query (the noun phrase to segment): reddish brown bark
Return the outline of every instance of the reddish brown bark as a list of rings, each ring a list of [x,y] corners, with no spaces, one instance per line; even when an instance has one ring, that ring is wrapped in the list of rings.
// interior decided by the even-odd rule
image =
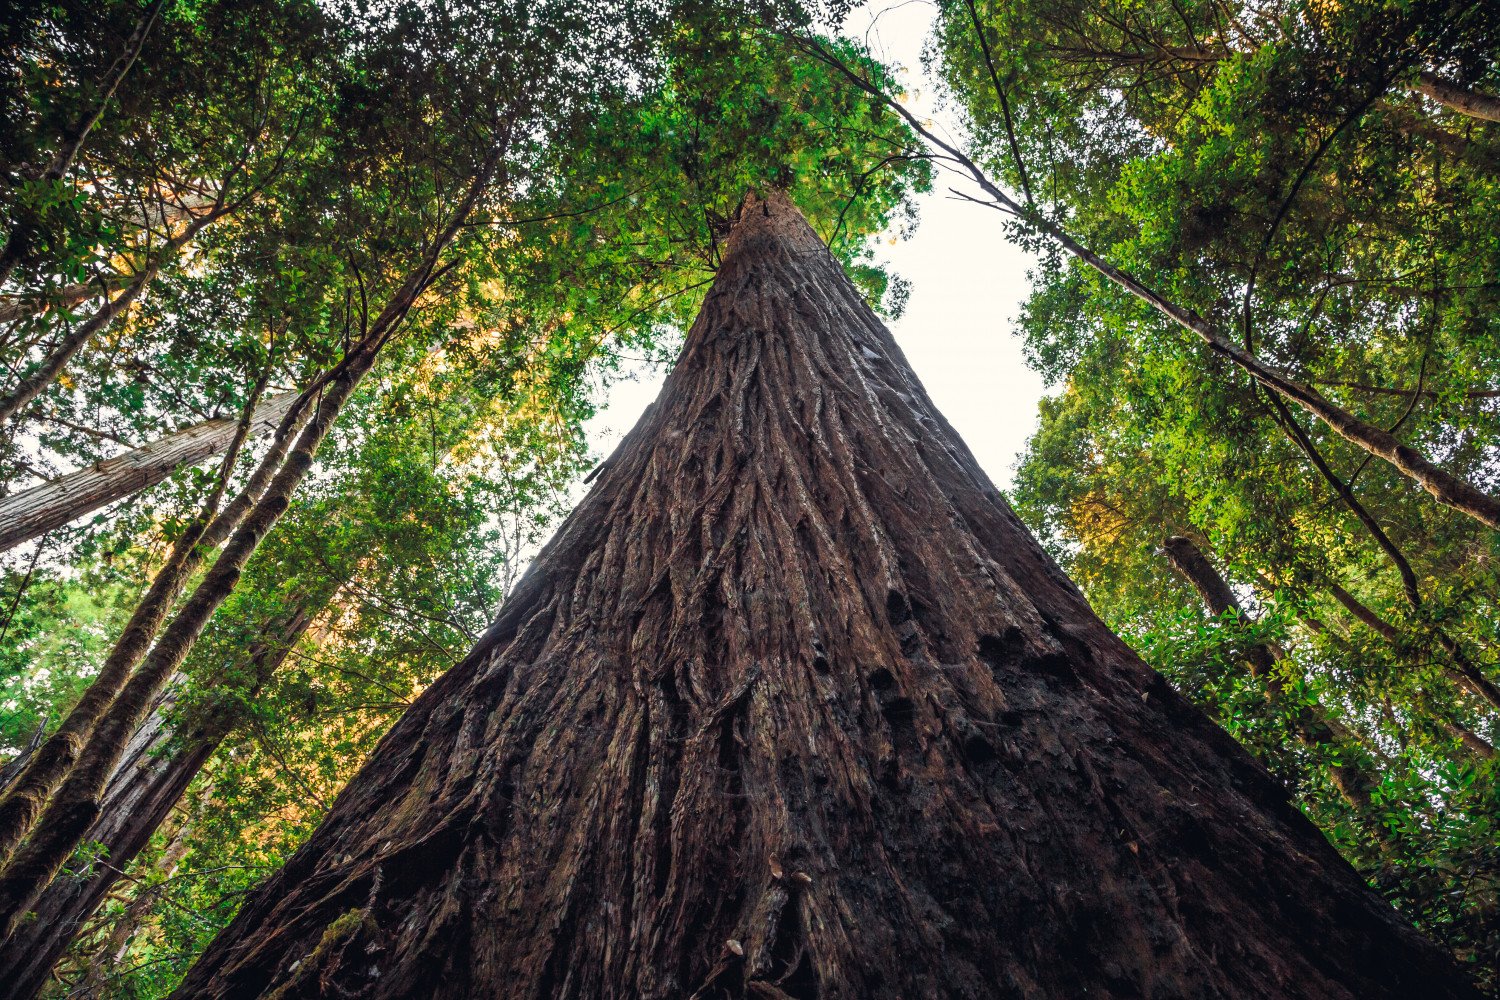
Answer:
[[[550,542],[474,653],[431,687],[386,738],[305,847],[261,888],[188,976],[177,997],[838,998],[1455,998],[1475,995],[1444,957],[1375,898],[1262,769],[1110,634],[1022,526],[926,396],[895,344],[794,209],[780,197],[747,205],[712,291],[658,402],[605,466],[591,494]]]

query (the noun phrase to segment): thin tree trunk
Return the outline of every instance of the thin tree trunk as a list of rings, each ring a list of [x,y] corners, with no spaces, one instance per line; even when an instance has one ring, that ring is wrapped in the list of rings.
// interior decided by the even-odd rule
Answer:
[[[159,253],[149,257],[148,261],[113,298],[109,299],[86,321],[69,332],[38,366],[28,372],[6,396],[0,398],[0,424],[13,420],[18,412],[49,386],[78,352],[97,335],[110,327],[119,316],[123,315],[129,305],[141,296],[165,264],[204,229],[232,210],[223,199],[227,194],[227,183],[220,195],[220,201],[213,210],[193,220],[183,232],[167,241]]]
[[[1500,122],[1500,98],[1460,86],[1429,71],[1422,71],[1412,89],[1452,110],[1469,117],[1492,122]]]
[[[1455,661],[1453,665],[1444,664],[1442,668],[1445,674],[1461,687],[1483,700],[1495,708],[1500,709],[1500,689],[1473,664],[1454,640],[1440,630],[1435,633],[1442,648]],[[1325,580],[1329,593],[1358,620],[1377,633],[1396,649],[1405,649],[1409,645],[1398,628],[1385,620],[1334,581]]]
[[[242,419],[226,417],[205,421],[165,436],[149,444],[0,500],[0,553],[75,520],[99,508],[164,481],[178,469],[198,464],[225,451],[235,438]],[[275,430],[298,397],[298,392],[285,392],[262,402],[255,410],[246,434],[247,440]]]
[[[80,978],[69,986],[68,1000],[107,1000],[119,992],[110,988],[121,976],[121,966],[133,940],[148,918],[159,893],[138,887],[120,916],[112,922],[107,937],[90,956]],[[164,879],[171,879],[191,847],[192,823],[184,819],[178,822],[157,864],[157,870]]]
[[[313,838],[249,900],[174,995],[195,1000],[254,997],[746,998],[765,1000],[1030,997],[1335,998],[1476,997],[1446,957],[1381,903],[1248,755],[1113,637],[1031,538],[929,400],[892,339],[785,197],[749,201],[726,245],[723,265],[660,399],[604,466],[593,490],[545,548],[473,653],[425,691],[342,794]]]
[[[80,877],[56,878],[32,908],[36,916],[0,945],[0,982],[6,982],[10,1000],[27,1000],[39,993],[49,980],[50,972],[126,870],[178,804],[189,785],[241,719],[217,714],[203,723],[193,735],[181,737],[177,749],[166,756],[160,752],[174,734],[164,725],[165,709],[158,703],[146,725],[139,730],[101,797],[99,817],[84,837],[88,843],[102,845],[99,859]],[[329,593],[300,602],[265,630],[265,637],[246,652],[250,681],[247,701],[268,682],[327,602]]]
[[[156,272],[155,265],[144,270],[116,296],[107,300],[89,319],[70,330],[42,361],[26,373],[12,390],[0,399],[0,424],[12,420],[19,411],[50,385],[78,352],[96,335],[110,326],[141,294]]]
[[[317,451],[347,401],[378,358],[380,352],[437,272],[441,256],[471,214],[498,166],[503,147],[497,144],[445,225],[428,246],[421,261],[371,324],[368,332],[324,382],[319,400],[282,466],[262,496],[235,529],[211,567],[93,729],[86,746],[38,819],[26,843],[16,850],[0,874],[0,938],[9,937],[85,835],[100,811],[99,798],[132,733],[141,725],[153,699],[182,664],[213,613],[234,589],[248,560],[290,504],[293,495],[311,468]]]
[[[298,404],[283,419],[283,423],[269,451],[235,499],[206,526],[187,530],[177,541],[88,688],[57,729],[29,758],[23,770],[0,797],[0,873],[4,870],[23,838],[30,832],[48,799],[76,764],[94,730],[119,695],[156,636],[186,580],[260,499],[284,458],[293,433],[308,409]]]
[[[1251,675],[1265,682],[1267,701],[1290,711],[1293,729],[1299,741],[1309,748],[1329,751],[1328,774],[1336,788],[1377,837],[1384,841],[1388,835],[1377,817],[1371,792],[1378,783],[1373,774],[1373,762],[1359,737],[1337,720],[1330,718],[1321,703],[1288,702],[1282,680],[1276,673],[1277,665],[1286,659],[1282,651],[1265,643],[1252,643],[1245,653]],[[1242,620],[1248,620],[1245,611],[1227,583],[1197,545],[1185,536],[1171,536],[1164,541],[1163,550],[1174,569],[1195,588],[1212,615],[1218,619],[1232,613]]]
[[[45,181],[60,181],[72,167],[90,132],[102,116],[109,102],[135,63],[146,40],[164,8],[166,0],[153,0],[129,37],[122,53],[106,73],[104,88],[90,113],[76,125],[39,179]],[[7,281],[26,252],[36,229],[33,222],[23,219],[15,224],[0,251],[0,286]]]
[[[800,41],[812,53],[845,75],[854,85],[895,112],[930,145],[962,168],[993,202],[984,203],[1018,219],[1027,229],[1049,238],[1106,279],[1195,335],[1213,352],[1225,358],[1262,385],[1306,410],[1351,444],[1388,463],[1422,487],[1438,501],[1500,531],[1500,501],[1434,463],[1383,428],[1364,421],[1237,344],[1205,318],[1158,293],[1130,273],[1109,263],[1073,237],[1068,231],[1030,206],[1023,206],[1000,189],[971,157],[940,137],[913,114],[816,42],[805,38]]]

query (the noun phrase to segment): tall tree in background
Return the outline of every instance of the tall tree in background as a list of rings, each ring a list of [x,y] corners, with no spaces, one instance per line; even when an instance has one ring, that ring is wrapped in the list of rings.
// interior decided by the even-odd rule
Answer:
[[[847,997],[1051,995],[1462,997],[1473,993],[1444,956],[1373,896],[1267,775],[1110,635],[1021,526],[931,404],[895,344],[788,199],[747,201],[710,294],[657,405],[623,444],[473,652],[422,696],[345,791],[316,835],[247,905],[183,983],[181,997],[402,995]]]

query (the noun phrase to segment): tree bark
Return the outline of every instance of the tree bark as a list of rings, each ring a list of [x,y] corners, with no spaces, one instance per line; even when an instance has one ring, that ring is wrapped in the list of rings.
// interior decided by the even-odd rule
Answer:
[[[189,974],[176,997],[761,998],[765,1000],[1018,997],[1343,998],[1475,997],[1449,960],[1378,901],[1261,768],[1110,633],[1032,539],[929,400],[896,345],[800,216],[781,195],[747,202],[714,285],[661,397],[604,467],[591,493],[548,544],[472,654],[428,689],[377,749],[306,846],[257,892]]]
[[[50,385],[76,354],[96,335],[110,326],[144,290],[156,272],[155,266],[141,272],[116,295],[108,300],[87,320],[68,332],[40,363],[24,375],[16,386],[0,399],[0,424],[13,420],[19,411]]]
[[[80,876],[55,879],[32,908],[36,916],[0,945],[0,982],[6,982],[10,1000],[30,1000],[48,983],[51,971],[129,866],[176,807],[194,778],[240,720],[235,714],[216,714],[179,739],[175,751],[162,754],[174,734],[166,722],[167,708],[159,701],[145,725],[137,732],[100,800],[99,818],[86,833],[84,841],[102,845],[101,857]],[[274,674],[326,603],[326,596],[301,602],[265,629],[266,637],[246,651],[253,685],[248,698]]]
[[[1330,718],[1321,704],[1298,702],[1288,704],[1282,680],[1275,669],[1285,658],[1283,651],[1267,643],[1251,643],[1246,650],[1246,659],[1251,675],[1265,681],[1267,701],[1290,710],[1291,722],[1298,740],[1308,748],[1330,750],[1328,774],[1336,788],[1361,819],[1369,820],[1368,827],[1383,842],[1387,836],[1384,826],[1376,820],[1372,791],[1378,783],[1373,774],[1373,764],[1365,747],[1356,735],[1336,719]],[[1171,536],[1164,541],[1163,549],[1174,569],[1195,588],[1212,615],[1219,619],[1231,613],[1241,620],[1247,620],[1246,612],[1228,584],[1198,546],[1186,536]]]
[[[224,452],[235,438],[240,422],[239,417],[224,417],[205,421],[165,436],[149,444],[0,500],[0,553],[71,522],[95,510],[164,481],[178,469],[198,464]],[[290,391],[265,400],[256,408],[247,432],[247,439],[261,436],[275,430],[300,394]]]
[[[53,310],[70,309],[89,300],[118,290],[128,285],[131,279],[128,275],[112,274],[90,281],[71,284],[57,289],[49,295],[36,294],[0,296],[0,326]]]
[[[1422,71],[1412,89],[1452,110],[1469,117],[1492,122],[1500,122],[1500,98],[1460,86],[1429,71]]]

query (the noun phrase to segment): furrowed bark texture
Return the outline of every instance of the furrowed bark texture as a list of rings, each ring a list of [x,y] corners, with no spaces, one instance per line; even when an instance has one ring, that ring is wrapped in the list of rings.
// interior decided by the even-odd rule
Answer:
[[[222,417],[190,426],[146,445],[14,495],[0,498],[0,553],[71,522],[95,510],[161,482],[178,469],[197,464],[222,453],[234,439],[240,422],[237,417]],[[272,397],[256,408],[246,436],[257,437],[274,431],[299,395],[295,391]]]
[[[160,823],[164,821],[213,747],[195,743],[172,755],[159,755],[170,735],[160,706],[133,740],[102,801],[101,819],[89,829],[89,839],[103,846],[106,853],[79,877],[58,878],[33,909],[36,916],[0,945],[0,981],[6,984],[6,996],[15,1000],[33,997],[49,982],[51,969],[134,857],[144,847]]]
[[[1449,962],[1374,897],[1264,771],[1112,636],[1031,538],[929,400],[895,344],[791,205],[780,195],[747,204],[711,293],[661,397],[602,470],[594,489],[547,546],[474,653],[427,690],[349,786],[308,844],[256,893],[189,975],[177,997],[838,998],[1441,998],[1474,996]]]
[[[178,739],[176,748],[163,752],[174,734],[166,720],[170,689],[135,736],[100,799],[99,819],[86,832],[85,841],[103,846],[102,858],[78,877],[56,878],[31,909],[35,916],[0,945],[0,982],[6,983],[10,1000],[30,1000],[48,984],[51,971],[136,857],[172,813],[195,778],[240,718],[215,716]],[[327,602],[325,597],[298,605],[266,628],[266,638],[246,650],[256,688],[269,680]]]

